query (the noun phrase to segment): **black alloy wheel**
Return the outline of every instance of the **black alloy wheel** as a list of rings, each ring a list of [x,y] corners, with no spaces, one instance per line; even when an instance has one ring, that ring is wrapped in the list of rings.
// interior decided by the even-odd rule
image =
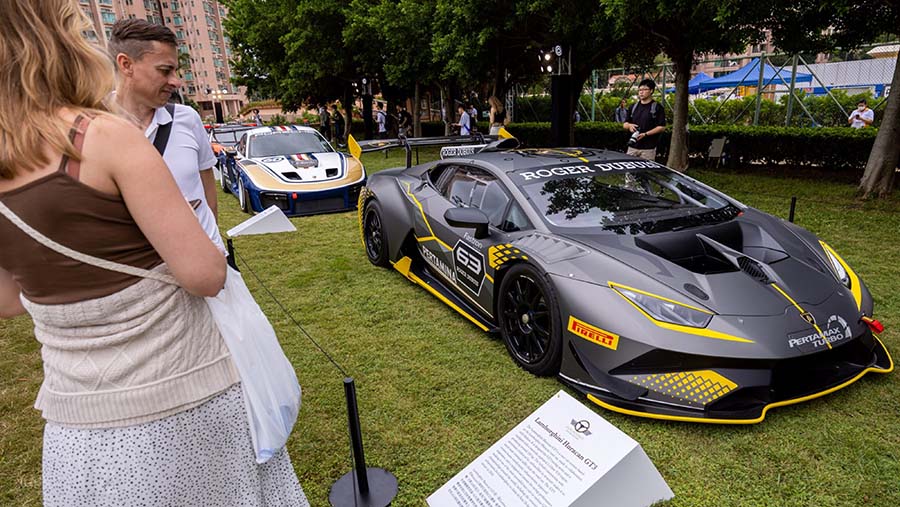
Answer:
[[[562,350],[562,340],[555,292],[544,274],[528,264],[520,264],[511,268],[502,281],[499,294],[498,311],[501,334],[510,354],[519,366],[533,374],[540,376],[548,376],[557,374],[559,370]]]
[[[363,222],[363,233],[367,257],[372,264],[381,267],[389,267],[387,238],[384,232],[382,218],[383,214],[380,206],[377,201],[371,200],[365,207]]]

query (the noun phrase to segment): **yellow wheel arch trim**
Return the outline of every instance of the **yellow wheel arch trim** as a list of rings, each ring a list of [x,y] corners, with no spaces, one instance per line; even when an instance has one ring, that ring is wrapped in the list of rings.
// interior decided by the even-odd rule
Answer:
[[[879,368],[871,367],[867,368],[852,378],[834,387],[806,396],[772,403],[764,406],[759,417],[751,419],[722,419],[656,414],[627,409],[607,403],[588,393],[587,398],[596,404],[609,410],[623,414],[661,420],[718,424],[755,424],[763,421],[769,409],[800,403],[824,396],[844,388],[855,382],[869,372],[886,374],[894,370],[894,363],[888,350],[877,336],[873,336],[888,356],[889,368]]]
[[[834,256],[846,271],[850,280],[851,285],[850,289],[859,310],[861,310],[862,295],[861,290],[861,285],[858,277],[846,262],[826,243],[820,240],[819,242],[823,249]]]
[[[618,290],[619,288],[640,293],[652,297],[697,311],[711,315],[715,315],[713,312],[675,301],[668,298],[630,287],[610,281],[608,286],[624,299],[655,325],[661,328],[673,331],[714,339],[743,343],[756,343],[752,340],[705,328],[698,328],[665,322],[654,318],[638,305]]]

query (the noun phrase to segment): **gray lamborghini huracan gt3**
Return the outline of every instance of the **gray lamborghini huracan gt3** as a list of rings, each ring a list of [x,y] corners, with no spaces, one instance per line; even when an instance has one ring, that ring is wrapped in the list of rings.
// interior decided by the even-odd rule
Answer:
[[[361,192],[358,209],[362,239],[368,259],[375,265],[396,269],[484,330],[500,334],[516,364],[535,375],[553,375],[607,409],[644,417],[716,423],[754,423],[762,421],[770,408],[805,401],[843,388],[870,372],[887,373],[893,369],[892,359],[877,335],[884,329],[873,316],[873,300],[867,288],[846,262],[819,237],[791,223],[749,207],[708,186],[658,164],[616,152],[580,148],[492,150],[490,144],[479,152],[373,174]]]

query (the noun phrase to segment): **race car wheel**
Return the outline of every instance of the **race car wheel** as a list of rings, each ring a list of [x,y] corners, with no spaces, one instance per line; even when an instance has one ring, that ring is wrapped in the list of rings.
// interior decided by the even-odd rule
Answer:
[[[556,296],[550,282],[544,274],[528,264],[519,264],[511,268],[501,282],[498,304],[499,323],[502,337],[511,356],[526,371],[539,376],[555,375],[559,370],[562,351],[562,340]]]
[[[387,238],[384,233],[382,216],[383,214],[380,206],[377,201],[372,200],[366,205],[364,215],[363,230],[366,252],[369,261],[376,266],[385,267],[389,267]]]
[[[220,166],[220,181],[222,189],[226,194],[231,193],[231,189],[229,187],[228,181],[226,177],[226,173],[227,175],[229,170],[227,164]]]
[[[246,189],[244,185],[243,180],[238,175],[238,195],[240,207],[243,212],[247,213],[251,213],[250,198],[249,193]]]

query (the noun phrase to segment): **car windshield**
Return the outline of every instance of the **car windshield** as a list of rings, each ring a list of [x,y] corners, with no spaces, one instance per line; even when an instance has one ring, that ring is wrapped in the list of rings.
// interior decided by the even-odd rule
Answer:
[[[240,137],[244,131],[240,130],[232,130],[230,131],[214,131],[212,141],[225,146],[232,146],[236,145]]]
[[[730,220],[740,211],[723,197],[688,178],[652,162],[614,162],[554,167],[517,171],[515,180],[524,191],[534,207],[550,225],[568,228],[599,228],[622,234],[652,233]]]
[[[303,153],[317,153],[334,151],[324,138],[314,132],[307,132],[289,131],[258,134],[252,137],[248,156],[256,158],[262,157]]]

